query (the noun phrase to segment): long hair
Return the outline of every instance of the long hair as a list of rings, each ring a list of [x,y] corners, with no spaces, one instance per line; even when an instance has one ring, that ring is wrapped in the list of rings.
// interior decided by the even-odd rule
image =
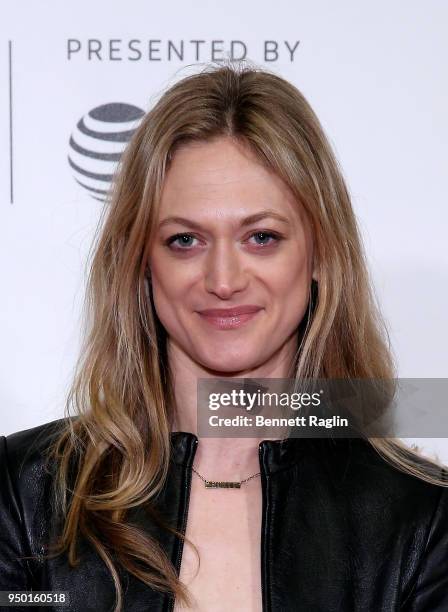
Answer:
[[[294,378],[395,379],[395,367],[386,329],[368,273],[364,251],[345,180],[318,119],[299,89],[280,77],[259,67],[230,63],[206,66],[201,72],[180,79],[162,95],[137,128],[121,160],[108,203],[103,210],[94,243],[85,303],[86,323],[84,341],[66,406],[67,425],[48,454],[56,460],[55,501],[64,518],[60,537],[53,549],[56,555],[66,551],[70,565],[77,565],[77,539],[81,534],[91,543],[111,571],[116,589],[116,612],[123,606],[118,564],[154,589],[174,594],[180,601],[189,604],[189,594],[163,550],[153,538],[125,520],[129,510],[143,504],[149,507],[167,479],[170,450],[170,438],[175,410],[173,389],[166,354],[166,334],[156,314],[147,275],[147,263],[165,175],[178,146],[194,141],[207,141],[222,136],[231,137],[250,147],[259,160],[285,181],[310,219],[318,274],[317,299],[301,339],[294,363]],[[384,459],[399,469],[434,484],[447,485],[441,464],[422,460],[421,456],[395,438],[368,440]],[[70,487],[73,468],[76,478]]]

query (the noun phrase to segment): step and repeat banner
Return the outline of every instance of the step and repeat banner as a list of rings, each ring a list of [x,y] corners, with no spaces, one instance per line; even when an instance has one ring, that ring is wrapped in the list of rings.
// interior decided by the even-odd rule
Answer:
[[[448,262],[446,243],[448,212],[446,188],[448,127],[447,114],[448,4],[435,0],[355,2],[265,0],[184,2],[114,1],[41,2],[4,0],[1,9],[0,93],[1,319],[0,390],[1,433],[5,434],[63,416],[65,398],[79,348],[82,304],[87,271],[86,262],[106,190],[123,149],[139,121],[168,86],[212,61],[245,60],[275,72],[294,83],[306,96],[322,122],[347,179],[366,248],[378,299],[389,325],[390,338],[402,378],[448,378],[447,346]],[[421,439],[420,444],[448,462],[448,439]]]

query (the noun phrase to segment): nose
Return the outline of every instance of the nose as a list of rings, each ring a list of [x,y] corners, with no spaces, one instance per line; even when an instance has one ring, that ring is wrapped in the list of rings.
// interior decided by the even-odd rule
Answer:
[[[248,275],[244,267],[243,254],[239,252],[237,246],[225,240],[216,242],[210,250],[207,256],[205,266],[205,287],[208,292],[213,293],[222,299],[228,299],[232,297],[234,293],[242,291],[247,287],[248,281]]]

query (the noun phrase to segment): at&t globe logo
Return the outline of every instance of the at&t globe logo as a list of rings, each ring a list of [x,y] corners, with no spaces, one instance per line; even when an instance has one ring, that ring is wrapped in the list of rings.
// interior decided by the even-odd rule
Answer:
[[[122,103],[110,103],[96,107],[81,118],[78,122],[70,138],[68,161],[74,173],[74,178],[92,197],[101,201],[105,200],[117,165],[126,146],[145,113],[138,107]]]

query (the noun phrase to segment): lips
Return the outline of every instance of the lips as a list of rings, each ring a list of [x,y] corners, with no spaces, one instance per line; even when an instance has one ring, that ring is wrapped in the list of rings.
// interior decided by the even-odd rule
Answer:
[[[252,314],[262,309],[260,307],[253,305],[245,305],[241,306],[227,309],[208,309],[199,311],[200,314],[204,316],[217,317],[233,317],[245,314]]]
[[[228,330],[238,328],[255,318],[262,308],[254,305],[247,305],[226,309],[209,309],[198,311],[198,313],[202,319],[209,325],[220,330]]]

